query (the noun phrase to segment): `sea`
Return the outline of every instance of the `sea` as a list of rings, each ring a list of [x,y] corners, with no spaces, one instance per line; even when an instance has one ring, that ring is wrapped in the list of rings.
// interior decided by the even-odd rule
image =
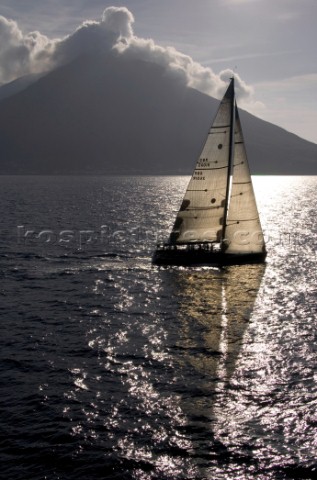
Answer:
[[[151,259],[156,243],[168,236],[189,179],[185,176],[0,176],[0,183],[0,295],[1,361],[0,372],[1,478],[8,480],[155,480],[230,480],[317,479],[317,370],[316,366],[317,262],[317,177],[255,176],[253,182],[268,252],[266,264],[212,268],[157,267],[152,265]]]

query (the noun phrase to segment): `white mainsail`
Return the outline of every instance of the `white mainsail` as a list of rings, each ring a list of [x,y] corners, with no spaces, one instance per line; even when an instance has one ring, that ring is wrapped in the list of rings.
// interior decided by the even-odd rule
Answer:
[[[246,152],[240,120],[237,107],[235,105],[235,124],[234,147],[232,181],[229,207],[226,225],[225,235],[228,246],[225,253],[261,253],[264,249],[264,240],[255,198],[250,173]]]
[[[180,210],[177,216],[170,238],[171,243],[211,242],[221,240],[225,211],[230,145],[230,129],[234,91],[233,81],[231,81],[217,112],[215,119],[209,131],[207,139],[197,163],[196,167],[188,186]]]

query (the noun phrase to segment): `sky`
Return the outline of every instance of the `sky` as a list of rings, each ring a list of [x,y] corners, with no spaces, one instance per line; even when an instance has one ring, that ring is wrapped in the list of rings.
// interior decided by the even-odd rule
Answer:
[[[190,86],[219,98],[228,74],[233,70],[237,79],[239,106],[259,117],[282,127],[306,139],[317,143],[317,0],[90,0],[0,0],[0,83],[6,83],[25,74],[40,72],[70,58],[88,46],[93,50],[100,41],[107,48],[116,48],[126,55],[134,55],[163,64],[186,81]]]

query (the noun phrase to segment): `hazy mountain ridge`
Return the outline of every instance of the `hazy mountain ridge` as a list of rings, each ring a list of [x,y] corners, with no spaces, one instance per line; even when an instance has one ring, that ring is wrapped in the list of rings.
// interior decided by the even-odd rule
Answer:
[[[81,56],[68,64],[54,70],[17,92],[0,101],[0,145],[1,151],[0,174],[188,174],[192,171],[200,149],[218,105],[218,101],[193,89],[189,88],[161,66],[140,60],[123,58],[118,54]],[[278,127],[263,121],[245,112],[240,112],[252,173],[277,174],[317,174],[317,145],[302,139]]]

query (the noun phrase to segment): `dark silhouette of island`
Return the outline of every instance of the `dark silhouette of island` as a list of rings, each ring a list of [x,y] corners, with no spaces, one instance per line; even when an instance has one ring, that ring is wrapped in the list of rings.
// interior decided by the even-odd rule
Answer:
[[[154,63],[124,57],[118,54],[85,55],[53,70],[41,77],[29,77],[0,88],[0,174],[188,174],[192,172],[204,140],[218,105],[218,101],[185,85],[168,70]],[[252,174],[317,174],[317,145],[242,111],[241,116]]]

